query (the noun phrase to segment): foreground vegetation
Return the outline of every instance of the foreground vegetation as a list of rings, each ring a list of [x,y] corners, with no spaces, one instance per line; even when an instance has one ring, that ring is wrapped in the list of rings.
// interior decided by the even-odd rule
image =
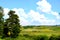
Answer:
[[[12,38],[8,37],[7,39],[7,37],[3,39],[0,40],[60,40],[60,27],[58,26],[59,27],[55,26],[51,27],[53,26],[43,26],[35,27],[37,26],[33,27],[29,26],[31,27],[21,27],[21,31],[18,37],[16,38]]]

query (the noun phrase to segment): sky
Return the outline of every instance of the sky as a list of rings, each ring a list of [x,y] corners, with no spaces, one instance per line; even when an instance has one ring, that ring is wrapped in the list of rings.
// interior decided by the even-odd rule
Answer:
[[[14,10],[15,11],[15,15],[16,14],[19,16],[20,24],[24,26],[27,25],[60,25],[60,13],[59,15],[60,11],[60,0],[0,0],[0,7],[1,5],[4,9],[4,17],[6,20],[9,16],[8,15],[9,10]]]

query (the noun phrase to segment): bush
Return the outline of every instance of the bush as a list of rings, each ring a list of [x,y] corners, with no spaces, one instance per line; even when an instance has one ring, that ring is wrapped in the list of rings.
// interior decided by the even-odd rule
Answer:
[[[60,36],[57,36],[53,35],[48,39],[51,40],[60,40]]]
[[[34,37],[34,40],[48,40],[48,38],[49,37],[45,36],[41,35],[43,36],[38,36]]]
[[[60,40],[60,34],[57,38],[57,40]]]

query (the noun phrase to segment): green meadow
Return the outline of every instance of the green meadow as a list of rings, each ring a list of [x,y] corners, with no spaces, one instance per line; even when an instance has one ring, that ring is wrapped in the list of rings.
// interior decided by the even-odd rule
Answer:
[[[24,26],[23,28],[23,26],[19,29],[21,29],[21,31],[18,37],[16,38],[12,38],[8,37],[1,39],[0,40],[59,40],[60,38],[60,27],[58,26],[34,26],[36,27],[32,26]]]

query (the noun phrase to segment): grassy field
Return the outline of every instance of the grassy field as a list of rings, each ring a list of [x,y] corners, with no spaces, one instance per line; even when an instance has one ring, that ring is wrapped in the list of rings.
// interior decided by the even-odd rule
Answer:
[[[16,38],[11,38],[7,37],[9,38],[0,39],[1,40],[40,40],[36,38],[40,37],[39,38],[41,37],[39,36],[45,36],[49,38],[51,38],[49,37],[53,35],[54,36],[59,36],[60,34],[60,27],[59,27],[54,26],[56,27],[52,26],[54,27],[47,26],[40,26],[38,27],[21,27],[21,31],[18,37]],[[47,38],[47,40],[48,40],[48,39]]]
[[[25,28],[27,29],[23,28],[22,29],[21,34],[24,35],[24,34],[33,35],[45,35],[49,36],[54,35],[60,35],[60,27],[35,27],[31,28]]]

